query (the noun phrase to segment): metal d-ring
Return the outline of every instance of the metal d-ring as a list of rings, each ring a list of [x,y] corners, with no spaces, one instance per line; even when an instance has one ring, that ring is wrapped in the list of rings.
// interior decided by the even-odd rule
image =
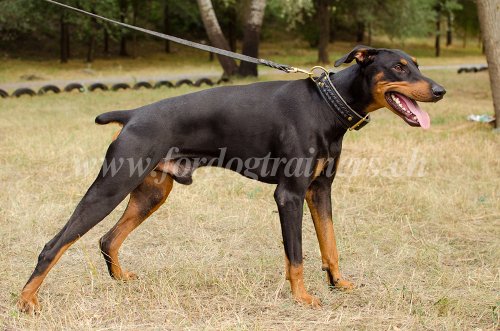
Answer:
[[[311,68],[308,74],[311,79],[314,79],[314,74],[315,70],[319,70],[318,69],[322,71],[327,74],[328,74],[328,70],[325,68],[321,66],[315,66]]]

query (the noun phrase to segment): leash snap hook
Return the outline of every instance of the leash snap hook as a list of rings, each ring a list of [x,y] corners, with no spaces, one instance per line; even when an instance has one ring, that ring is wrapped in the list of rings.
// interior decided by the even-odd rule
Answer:
[[[288,73],[302,73],[306,74],[310,76],[311,74],[312,73],[306,70],[294,67],[291,67],[288,71]]]
[[[295,67],[292,67],[286,72],[291,73],[303,73],[308,75],[309,77],[309,78],[313,79],[317,76],[315,76],[315,72],[316,70],[320,70],[328,74],[328,70],[325,68],[321,66],[313,66],[309,71]]]

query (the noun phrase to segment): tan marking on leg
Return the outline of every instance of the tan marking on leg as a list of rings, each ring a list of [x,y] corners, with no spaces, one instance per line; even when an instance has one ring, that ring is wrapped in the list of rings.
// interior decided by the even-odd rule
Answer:
[[[58,262],[60,258],[63,254],[74,242],[74,241],[63,246],[62,246],[52,261],[44,271],[39,275],[33,278],[30,282],[26,284],[22,290],[20,297],[17,304],[19,310],[26,313],[32,314],[40,310],[39,302],[37,296],[38,291],[40,287],[47,275],[54,265]]]
[[[116,131],[112,138],[112,141],[116,140],[121,132],[121,128],[117,131]]]
[[[401,64],[405,65],[405,67],[408,63],[408,61],[406,59],[402,58],[400,60]]]
[[[289,260],[287,256],[286,255],[285,253],[285,276],[286,280],[290,280],[290,265],[291,265]]]
[[[131,195],[129,202],[125,211],[121,218],[109,232],[101,239],[101,243],[107,244],[107,252],[103,252],[110,264],[110,272],[115,279],[122,280],[131,280],[137,278],[136,274],[132,272],[123,271],[120,264],[118,255],[119,249],[129,234],[160,207],[166,200],[173,186],[173,177],[167,176],[161,184],[155,182],[159,176],[154,176],[150,175],[145,180]],[[142,204],[150,202],[140,200],[145,198],[144,193],[140,191],[142,187],[149,185],[154,189],[158,189],[162,191],[163,196],[161,200],[150,206],[144,215],[144,208]]]
[[[116,131],[112,137],[112,141],[115,141],[118,137],[121,132],[122,128],[123,128],[123,124],[119,122],[109,122],[108,124],[112,123],[114,124],[118,124],[120,127],[120,129]]]
[[[296,265],[290,264],[289,271],[289,277],[292,294],[295,300],[300,303],[304,304],[311,305],[316,308],[320,307],[321,303],[319,299],[307,293],[304,285],[303,268],[303,264]]]
[[[318,159],[314,169],[313,179],[319,176],[322,172],[323,171],[326,164],[326,160],[324,159]]]
[[[137,217],[139,210],[131,198],[124,213],[118,222],[110,231],[111,239],[107,253],[107,257],[111,264],[111,269],[110,271],[115,279],[122,280],[131,280],[136,278],[135,273],[123,271],[119,262],[118,253],[120,247],[130,232],[132,232],[135,228],[141,224],[143,220]]]
[[[314,193],[312,190],[308,190],[306,194],[306,200],[311,213],[319,244],[322,258],[322,269],[327,271],[327,280],[330,282],[336,287],[344,289],[352,289],[354,286],[350,281],[343,280],[339,269],[339,255],[336,242],[333,224],[329,211],[323,211],[318,209],[314,200]],[[331,275],[332,279],[329,279]]]

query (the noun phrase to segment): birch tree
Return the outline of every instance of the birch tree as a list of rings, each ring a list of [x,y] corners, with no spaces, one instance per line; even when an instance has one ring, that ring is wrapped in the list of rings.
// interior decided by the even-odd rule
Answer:
[[[488,69],[496,118],[496,129],[500,128],[500,47],[500,2],[497,0],[477,0],[478,13],[486,54],[488,65]]]
[[[211,0],[197,0],[197,1],[204,26],[209,39],[212,46],[222,49],[226,50],[230,50],[228,42],[223,33],[221,29],[214,10]],[[218,55],[218,59],[223,69],[226,76],[232,76],[236,74],[238,70],[238,67],[234,59],[224,56]]]
[[[242,54],[257,58],[259,57],[260,34],[265,12],[266,0],[253,0],[247,1],[247,5],[243,39],[243,45]],[[253,63],[241,62],[239,70],[239,74],[242,76],[258,76],[257,65]]]

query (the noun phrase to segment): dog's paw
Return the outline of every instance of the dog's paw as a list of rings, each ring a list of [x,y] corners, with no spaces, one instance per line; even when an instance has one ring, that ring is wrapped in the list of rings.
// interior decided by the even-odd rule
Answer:
[[[334,286],[335,288],[343,290],[351,290],[355,288],[355,285],[351,282],[346,280],[340,279],[342,280],[337,281]]]
[[[38,299],[36,295],[32,295],[34,296],[28,297],[21,296],[18,301],[17,304],[19,311],[32,315],[35,314],[40,311],[40,305]]]
[[[119,272],[121,273],[117,275],[113,275],[113,278],[117,280],[124,281],[130,281],[138,279],[138,276],[133,272],[125,271],[127,272]]]
[[[321,302],[318,298],[307,293],[304,293],[299,296],[294,296],[294,300],[300,304],[311,306],[314,308],[320,308],[321,306]]]

